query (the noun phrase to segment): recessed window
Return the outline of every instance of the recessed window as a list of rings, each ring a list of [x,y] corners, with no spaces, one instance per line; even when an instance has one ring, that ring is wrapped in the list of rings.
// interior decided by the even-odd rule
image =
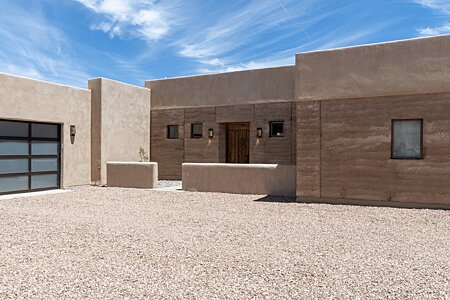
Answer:
[[[392,142],[391,157],[394,159],[423,159],[423,119],[417,119],[415,120],[392,120]]]
[[[191,124],[191,138],[202,138],[203,134],[202,133],[202,124],[200,123],[196,123],[198,124]]]
[[[168,125],[167,128],[167,138],[170,139],[178,139],[179,137],[179,129],[178,125]]]
[[[282,121],[272,121],[274,122],[270,122],[270,137],[283,137],[284,135],[284,122]]]

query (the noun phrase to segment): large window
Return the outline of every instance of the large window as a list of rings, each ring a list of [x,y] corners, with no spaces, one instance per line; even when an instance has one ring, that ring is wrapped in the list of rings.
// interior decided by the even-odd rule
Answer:
[[[202,125],[201,123],[197,123],[195,124],[191,124],[191,138],[202,138],[203,136]]]
[[[394,159],[423,159],[423,119],[416,119],[414,120],[392,120],[392,142],[391,157]]]
[[[273,121],[271,122],[270,123],[270,137],[283,137],[284,135],[284,122],[282,121]]]
[[[178,125],[168,125],[167,128],[167,138],[170,139],[178,139],[179,137],[179,129]]]
[[[59,188],[60,184],[60,126],[56,124],[48,124],[10,121],[0,120],[0,194],[6,194]]]

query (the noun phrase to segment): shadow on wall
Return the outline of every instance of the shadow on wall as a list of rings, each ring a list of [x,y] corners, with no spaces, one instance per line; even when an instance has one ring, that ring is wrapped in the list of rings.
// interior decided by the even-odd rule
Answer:
[[[259,202],[276,203],[299,203],[296,201],[296,197],[277,196],[265,196],[265,197],[258,199],[254,200],[254,202]]]

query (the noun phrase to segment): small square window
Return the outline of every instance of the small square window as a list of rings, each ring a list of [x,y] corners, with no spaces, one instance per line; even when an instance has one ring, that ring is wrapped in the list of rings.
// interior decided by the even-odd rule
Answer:
[[[202,124],[200,123],[196,123],[198,124],[191,124],[191,138],[202,138],[203,136],[202,128]]]
[[[391,155],[392,159],[423,159],[423,120],[418,119],[416,120],[392,120],[392,134]]]
[[[179,137],[179,130],[178,125],[168,125],[167,128],[167,138],[170,139],[178,139]]]
[[[284,122],[282,121],[272,121],[274,122],[270,122],[270,137],[283,137],[284,135]]]

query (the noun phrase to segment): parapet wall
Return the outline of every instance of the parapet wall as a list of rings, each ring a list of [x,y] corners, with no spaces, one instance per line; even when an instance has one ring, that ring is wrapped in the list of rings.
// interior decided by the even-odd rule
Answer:
[[[252,104],[285,101],[291,101],[294,99],[295,79],[295,66],[286,66],[282,67],[206,75],[146,81],[145,86],[151,90],[152,96],[152,109],[161,109],[218,106]]]
[[[450,92],[450,35],[416,39],[354,47],[297,54],[296,59],[296,87],[295,98],[299,100],[317,100],[340,99],[386,96]]]

